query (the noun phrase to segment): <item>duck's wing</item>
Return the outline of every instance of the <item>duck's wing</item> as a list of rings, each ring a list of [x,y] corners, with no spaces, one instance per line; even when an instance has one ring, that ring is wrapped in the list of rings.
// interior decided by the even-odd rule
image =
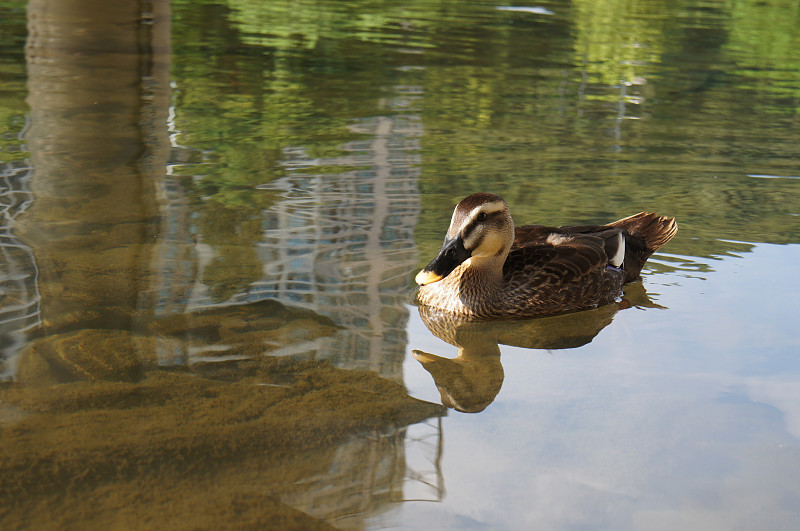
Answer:
[[[548,235],[537,234],[533,242],[523,246],[512,247],[504,266],[504,277],[509,281],[525,279],[534,285],[552,285],[573,283],[590,274],[609,265],[609,253],[615,254],[617,249],[608,243],[622,239],[605,234],[601,236],[585,234],[563,234],[551,231]],[[613,234],[620,234],[617,229]]]
[[[605,225],[588,225],[553,227],[533,225],[522,226],[515,229],[515,239],[512,247],[512,251],[526,247],[544,244],[555,234],[574,237],[587,236],[598,237],[605,242],[604,249],[612,266],[622,267],[625,272],[626,283],[638,278],[645,262],[654,252],[670,240],[678,230],[674,218],[662,216],[648,212],[642,212]]]
[[[520,308],[520,315],[553,315],[570,311],[592,308],[613,302],[618,295],[625,278],[623,271],[616,267],[609,267],[608,240],[595,235],[567,235],[555,234],[545,238],[544,242],[517,248],[509,253],[503,269],[505,293],[509,300],[508,307]],[[617,236],[611,239],[623,242],[621,232],[617,231]]]

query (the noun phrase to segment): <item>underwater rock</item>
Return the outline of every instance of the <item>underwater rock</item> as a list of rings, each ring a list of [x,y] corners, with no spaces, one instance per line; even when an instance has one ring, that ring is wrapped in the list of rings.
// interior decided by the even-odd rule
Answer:
[[[35,340],[21,353],[17,376],[19,381],[28,385],[46,385],[58,382],[83,381],[124,381],[133,382],[141,379],[146,368],[155,366],[155,339],[138,335],[122,330],[87,329],[44,337]]]
[[[233,520],[253,529],[324,529],[328,525],[283,503],[283,496],[325,498],[335,507],[347,507],[346,502],[357,490],[377,513],[389,502],[382,493],[402,488],[403,474],[378,474],[389,462],[404,466],[403,436],[405,426],[445,414],[444,407],[408,397],[403,386],[367,372],[339,370],[320,363],[294,363],[285,359],[264,358],[253,362],[249,378],[232,383],[206,379],[190,373],[151,371],[140,382],[76,382],[40,387],[17,384],[0,389],[0,402],[20,412],[0,429],[0,499],[14,500],[13,505],[0,509],[0,517],[7,528],[140,528],[144,522],[159,528],[229,528]],[[263,376],[277,372],[292,375],[292,382],[280,386],[264,384]],[[365,445],[373,450],[357,452],[355,460],[341,461],[342,448],[352,448],[355,437],[358,449]],[[316,481],[342,465],[351,470],[337,478],[337,485]],[[369,492],[363,492],[363,478],[382,478]],[[385,441],[376,434],[395,434]],[[333,512],[324,518],[336,519]]]

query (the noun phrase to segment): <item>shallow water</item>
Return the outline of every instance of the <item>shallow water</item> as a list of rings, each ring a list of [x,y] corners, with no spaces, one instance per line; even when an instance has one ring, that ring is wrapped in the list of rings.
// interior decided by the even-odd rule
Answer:
[[[796,265],[800,256],[800,55],[800,9],[792,2],[544,2],[523,6],[485,2],[155,2],[108,8],[106,2],[33,0],[27,3],[0,1],[0,345],[2,349],[0,515],[5,528],[144,527],[603,529],[792,529],[800,525],[800,376]],[[504,195],[518,223],[599,223],[647,209],[677,218],[681,230],[623,295],[628,304],[543,320],[476,324],[434,323],[413,305],[413,276],[437,251],[456,201],[478,190]]]

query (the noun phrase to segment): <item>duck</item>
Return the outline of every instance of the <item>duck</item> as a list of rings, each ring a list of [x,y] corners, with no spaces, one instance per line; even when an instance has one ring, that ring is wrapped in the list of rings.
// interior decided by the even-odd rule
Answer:
[[[529,225],[515,227],[508,205],[502,197],[489,193],[475,193],[463,199],[456,205],[442,246],[436,257],[415,276],[419,288],[416,299],[420,305],[447,312],[459,317],[483,319],[543,317],[591,309],[618,301],[624,285],[638,279],[646,260],[676,235],[678,227],[675,218],[644,211],[604,225],[551,226]]]

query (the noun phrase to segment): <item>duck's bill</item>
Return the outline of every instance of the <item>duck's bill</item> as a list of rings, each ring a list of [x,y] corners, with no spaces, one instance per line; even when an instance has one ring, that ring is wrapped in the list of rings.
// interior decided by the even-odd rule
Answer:
[[[416,275],[415,280],[418,285],[423,286],[442,280],[444,277],[426,269],[423,269]]]
[[[441,280],[451,273],[458,266],[470,257],[470,252],[465,249],[462,238],[459,236],[446,239],[436,258],[431,262],[421,271],[416,275],[415,280],[421,287]]]

